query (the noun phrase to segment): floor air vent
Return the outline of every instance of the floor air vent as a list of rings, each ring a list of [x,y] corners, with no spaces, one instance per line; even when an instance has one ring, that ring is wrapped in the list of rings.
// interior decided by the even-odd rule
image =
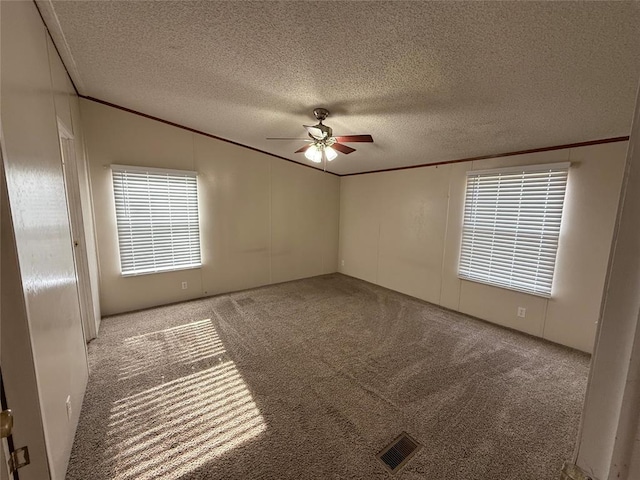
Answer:
[[[394,440],[377,455],[377,456],[385,466],[390,473],[394,474],[401,470],[422,446],[405,432],[404,431],[401,435]]]

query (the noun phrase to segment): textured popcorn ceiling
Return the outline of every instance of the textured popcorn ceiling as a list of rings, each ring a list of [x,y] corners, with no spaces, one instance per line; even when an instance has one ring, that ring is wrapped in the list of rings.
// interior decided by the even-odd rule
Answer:
[[[38,5],[81,93],[305,163],[303,155],[293,153],[303,142],[265,140],[265,136],[304,137],[303,123],[312,122],[311,109],[320,105],[333,112],[327,122],[337,134],[372,133],[375,144],[352,144],[358,151],[331,162],[329,170],[341,174],[434,162],[627,135],[640,72],[640,6],[636,3],[608,2],[476,2],[456,3],[414,2],[189,2],[39,1]]]

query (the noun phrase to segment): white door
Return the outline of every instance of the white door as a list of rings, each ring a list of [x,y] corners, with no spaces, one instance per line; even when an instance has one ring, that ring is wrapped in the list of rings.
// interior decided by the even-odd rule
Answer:
[[[86,342],[96,337],[97,335],[92,292],[87,250],[85,242],[84,221],[82,215],[80,188],[73,136],[59,120],[58,129],[59,133],[68,210],[72,237],[74,258],[77,280],[80,310]]]

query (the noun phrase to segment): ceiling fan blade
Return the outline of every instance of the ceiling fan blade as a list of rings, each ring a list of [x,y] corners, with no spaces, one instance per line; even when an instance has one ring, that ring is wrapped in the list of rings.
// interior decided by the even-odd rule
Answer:
[[[308,138],[300,137],[268,137],[265,139],[270,140],[293,140],[308,141],[312,141],[307,137]]]
[[[373,139],[371,135],[347,135],[343,136],[338,136],[334,137],[337,142],[347,143],[356,142],[367,142],[372,143]]]
[[[303,125],[307,130],[310,135],[314,138],[320,140],[324,139],[326,137],[326,133],[322,130],[316,126],[313,126]]]
[[[294,153],[302,153],[304,152],[311,147],[312,144],[308,144],[310,145],[306,145],[295,151]]]
[[[336,142],[336,143],[332,144],[331,147],[336,150],[344,154],[348,154],[353,152],[357,150],[353,148]]]

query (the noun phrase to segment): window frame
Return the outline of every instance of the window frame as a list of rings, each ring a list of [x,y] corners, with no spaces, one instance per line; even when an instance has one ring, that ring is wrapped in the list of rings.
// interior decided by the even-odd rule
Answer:
[[[200,209],[199,186],[198,172],[190,170],[172,169],[153,167],[147,167],[134,165],[113,164],[109,165],[114,213],[120,275],[122,277],[131,277],[172,272],[198,269],[202,268],[203,263],[202,258],[202,230],[200,222]],[[175,265],[165,268],[147,269],[124,272],[121,251],[121,242],[118,223],[117,203],[115,185],[114,172],[123,172],[142,173],[164,175],[172,175],[187,176],[195,178],[195,190],[197,211],[196,212],[197,218],[198,248],[199,264],[192,264]]]
[[[459,279],[526,294],[549,299],[552,295],[556,271],[558,253],[560,245],[567,193],[569,189],[569,175],[571,162],[557,162],[555,163],[528,165],[479,170],[470,170],[466,172],[465,191],[465,198],[463,203],[461,233],[457,273]],[[559,219],[557,226],[558,231],[553,252],[553,266],[551,270],[551,279],[548,292],[544,291],[537,291],[533,288],[520,287],[516,285],[507,285],[498,281],[493,282],[489,279],[478,278],[462,273],[466,234],[471,227],[467,225],[467,219],[469,184],[470,178],[486,175],[494,175],[505,174],[509,175],[520,174],[532,174],[550,172],[566,171],[565,180]],[[466,269],[471,270],[472,265],[469,263]],[[538,268],[540,262],[531,265]],[[519,258],[514,252],[514,258]],[[514,222],[514,226],[519,222]]]

